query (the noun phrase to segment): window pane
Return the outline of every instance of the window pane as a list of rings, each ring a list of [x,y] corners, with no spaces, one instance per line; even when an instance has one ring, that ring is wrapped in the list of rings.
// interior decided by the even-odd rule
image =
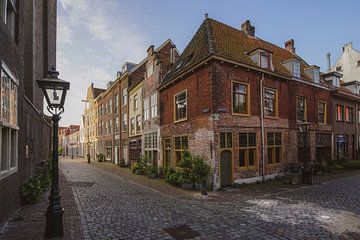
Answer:
[[[256,149],[251,149],[247,150],[249,151],[249,157],[248,162],[249,160],[249,166],[254,166],[255,164],[255,155],[256,155],[255,153]]]
[[[188,149],[188,138],[186,137],[182,137],[182,148],[184,149]]]
[[[282,143],[282,134],[280,133],[275,133],[275,145],[281,145]]]
[[[273,162],[273,148],[268,148],[267,154],[268,160],[268,164],[272,164]]]
[[[249,133],[248,136],[249,136],[249,140],[247,141],[249,141],[248,146],[256,146],[256,133]]]
[[[8,170],[9,168],[9,148],[8,148],[10,143],[9,142],[9,129],[5,127],[2,128],[2,132],[1,157],[1,171]]]
[[[261,63],[261,67],[264,68],[269,68],[269,54],[267,53],[262,53],[264,52],[260,53],[260,56],[261,60],[260,58]]]
[[[226,144],[225,133],[220,133],[220,147],[222,148],[226,148]]]
[[[226,133],[226,138],[227,136],[226,141],[227,146],[225,147],[230,148],[232,147],[232,133]]]
[[[181,149],[181,141],[180,137],[175,137],[175,149]]]
[[[275,150],[275,159],[276,163],[280,163],[281,159],[281,149],[283,148],[279,147],[276,147]]]
[[[271,133],[267,133],[267,144],[270,146],[274,145],[274,133],[269,132]]]
[[[239,150],[239,166],[241,167],[245,167],[245,160],[246,150]]]
[[[247,133],[239,133],[239,146],[242,147],[247,147],[248,143],[247,145]]]

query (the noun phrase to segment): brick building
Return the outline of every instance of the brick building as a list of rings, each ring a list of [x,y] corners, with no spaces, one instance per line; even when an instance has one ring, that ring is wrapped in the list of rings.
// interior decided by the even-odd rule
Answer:
[[[178,58],[179,57],[179,53],[172,41],[169,39],[155,50],[153,45],[150,46],[147,51],[146,66],[146,70],[144,74],[142,97],[143,101],[143,112],[142,135],[143,133],[142,142],[142,152],[150,164],[157,166],[161,165],[160,159],[162,158],[160,131],[160,106],[158,103],[158,88],[164,76],[170,69]]]
[[[35,81],[47,76],[48,71],[51,67],[56,65],[56,0],[22,1],[0,0],[0,42],[1,88],[0,98],[1,104],[0,125],[1,129],[0,184],[0,230],[11,214],[19,207],[21,202],[20,193],[20,186],[27,181],[30,176],[34,174],[36,166],[42,161],[49,159],[50,147],[50,126],[43,114],[43,96]]]
[[[101,95],[106,89],[95,88],[93,83],[87,88],[87,94],[85,102],[85,108],[83,117],[84,119],[84,131],[83,129],[84,134],[83,143],[82,143],[84,151],[84,156],[90,155],[90,160],[96,160],[96,155],[99,148],[99,142],[97,130],[98,122],[98,100]]]
[[[173,167],[182,157],[182,153],[186,150],[205,157],[212,168],[212,180],[214,189],[234,183],[249,182],[277,176],[288,163],[302,161],[302,144],[298,136],[298,127],[301,122],[311,122],[309,151],[312,161],[324,153],[330,156],[332,128],[331,109],[330,87],[321,79],[318,67],[309,65],[296,54],[293,40],[286,41],[284,48],[278,47],[255,36],[255,29],[248,20],[241,25],[241,30],[233,28],[212,19],[206,18],[173,67],[166,76],[160,88],[160,102],[161,136],[164,142],[163,151]],[[317,140],[319,145],[314,144]]]

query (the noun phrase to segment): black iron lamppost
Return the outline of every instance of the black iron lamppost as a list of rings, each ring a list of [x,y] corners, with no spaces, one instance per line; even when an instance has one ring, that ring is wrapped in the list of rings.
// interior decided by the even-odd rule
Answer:
[[[303,183],[312,184],[312,181],[310,177],[312,173],[311,171],[312,171],[309,161],[308,156],[308,137],[311,123],[307,122],[302,122],[304,123],[300,123],[299,128],[300,136],[303,140],[304,148],[304,153],[305,157],[303,157]]]
[[[89,165],[90,163],[90,147],[91,143],[89,139],[88,138],[87,147],[88,150],[87,154],[87,158]]]
[[[64,103],[67,91],[70,89],[70,83],[65,81],[58,78],[59,74],[54,68],[48,72],[48,77],[42,80],[37,80],[38,85],[41,89],[46,99],[47,105],[48,103],[47,110],[52,114],[53,130],[53,141],[52,164],[52,180],[51,191],[49,199],[49,205],[47,209],[46,216],[46,224],[45,237],[48,238],[60,237],[64,235],[63,230],[63,216],[64,210],[61,205],[60,199],[58,177],[59,176],[58,169],[58,123],[60,119],[60,115],[64,112]]]

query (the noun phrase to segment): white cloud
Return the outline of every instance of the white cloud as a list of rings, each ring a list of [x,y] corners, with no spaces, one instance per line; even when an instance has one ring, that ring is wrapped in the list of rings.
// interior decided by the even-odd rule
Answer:
[[[61,78],[71,82],[71,89],[66,100],[65,113],[61,125],[78,124],[84,107],[81,101],[86,95],[87,88],[92,81],[96,87],[105,87],[107,82],[114,79],[116,72],[125,61],[138,62],[146,56],[146,50],[149,44],[149,39],[142,30],[142,26],[138,25],[139,20],[135,16],[141,16],[141,13],[136,13],[136,10],[131,9],[132,16],[129,14],[129,10],[118,1],[76,0],[60,0],[61,8],[58,17],[58,46],[57,67],[60,72]]]

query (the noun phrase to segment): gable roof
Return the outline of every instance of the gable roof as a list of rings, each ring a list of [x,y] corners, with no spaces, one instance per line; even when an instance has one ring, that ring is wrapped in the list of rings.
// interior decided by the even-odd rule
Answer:
[[[250,57],[248,53],[249,53],[259,48],[264,49],[272,53],[272,58],[274,69],[274,73],[288,78],[292,78],[291,74],[282,64],[286,61],[292,59],[298,59],[301,63],[301,79],[310,80],[310,78],[304,74],[304,69],[310,66],[296,54],[285,49],[263,40],[257,37],[248,36],[245,32],[222,23],[210,18],[206,18],[201,25],[181,55],[179,59],[165,77],[162,83],[163,86],[204,60],[213,55],[232,61],[247,65],[263,71]]]

